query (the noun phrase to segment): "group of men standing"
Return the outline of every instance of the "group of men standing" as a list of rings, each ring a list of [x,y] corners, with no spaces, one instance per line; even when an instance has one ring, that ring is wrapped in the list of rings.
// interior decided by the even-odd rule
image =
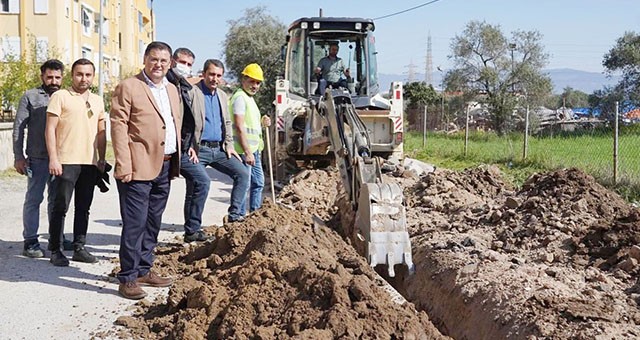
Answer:
[[[185,179],[187,188],[184,203],[184,242],[205,241],[210,238],[202,231],[202,217],[210,183],[205,167],[212,167],[234,179],[226,223],[242,221],[247,211],[246,200],[250,212],[261,207],[264,181],[259,154],[263,148],[262,127],[270,126],[269,116],[262,116],[253,98],[264,79],[262,70],[258,64],[249,64],[242,73],[241,85],[230,98],[220,88],[224,74],[224,64],[219,60],[209,59],[204,62],[201,80],[196,83],[187,81],[196,56],[188,48],[178,48],[174,53],[168,44],[156,41],[149,44],[145,50],[143,71],[121,82],[113,93],[110,112],[111,136],[115,159],[114,177],[117,184],[122,222],[119,255],[120,259],[119,292],[124,298],[139,299],[147,296],[141,286],[165,287],[172,284],[172,279],[158,275],[152,270],[155,248],[170,189],[170,180],[181,174]],[[24,256],[36,258],[46,256],[38,241],[39,207],[43,199],[45,185],[49,187],[48,195],[49,239],[50,262],[56,266],[68,266],[69,262],[62,250],[74,249],[72,260],[94,264],[98,259],[85,249],[89,213],[95,185],[109,168],[105,161],[106,137],[104,104],[102,98],[90,92],[95,67],[88,59],[79,59],[72,66],[72,89],[60,89],[64,65],[56,60],[49,60],[41,66],[42,86],[26,92],[20,102],[14,127],[15,170],[29,177],[23,212]],[[62,226],[73,194],[75,207],[73,241],[69,246],[64,241]],[[26,157],[23,150],[24,131],[28,126]]]

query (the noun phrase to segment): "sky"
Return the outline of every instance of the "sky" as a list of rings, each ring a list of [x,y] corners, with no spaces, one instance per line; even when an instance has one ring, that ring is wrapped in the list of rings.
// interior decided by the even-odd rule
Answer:
[[[604,71],[602,64],[603,57],[626,31],[640,32],[640,0],[441,0],[401,14],[376,20],[374,19],[428,3],[426,0],[383,1],[327,0],[322,1],[292,0],[257,1],[249,0],[230,1],[200,0],[154,0],[153,7],[156,23],[156,39],[169,43],[173,48],[188,47],[196,54],[196,66],[208,58],[218,58],[224,61],[222,44],[229,26],[228,21],[242,17],[245,9],[261,5],[266,7],[269,14],[287,26],[297,18],[317,16],[321,7],[325,16],[373,18],[376,26],[375,33],[379,72],[389,74],[407,74],[412,67],[418,73],[424,73],[426,65],[427,41],[430,33],[432,44],[432,62],[434,72],[439,65],[445,71],[453,66],[449,58],[451,40],[462,32],[466,24],[473,20],[484,21],[493,25],[499,25],[507,37],[514,30],[537,30],[543,35],[542,43],[550,57],[547,69],[567,68],[600,73]]]

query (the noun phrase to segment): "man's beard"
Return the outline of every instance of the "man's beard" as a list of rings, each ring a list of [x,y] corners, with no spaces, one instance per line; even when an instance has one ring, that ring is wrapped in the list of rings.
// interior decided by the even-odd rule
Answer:
[[[51,94],[55,92],[60,89],[60,87],[59,85],[55,85],[51,84],[53,85],[43,85],[44,90],[49,94]]]

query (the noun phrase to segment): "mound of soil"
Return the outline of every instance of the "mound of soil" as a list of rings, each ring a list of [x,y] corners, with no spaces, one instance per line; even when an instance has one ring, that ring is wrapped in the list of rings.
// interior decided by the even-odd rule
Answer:
[[[408,226],[411,237],[416,273],[393,279],[395,287],[410,303],[398,304],[384,291],[379,277],[335,230],[342,230],[336,186],[338,173],[319,170],[305,171],[291,181],[279,194],[280,205],[268,204],[242,222],[207,229],[217,237],[215,241],[199,245],[170,244],[158,248],[157,266],[161,272],[178,278],[166,301],[142,302],[136,316],[119,318],[118,323],[126,326],[130,336],[138,338],[382,338],[442,338],[429,319],[433,321],[442,333],[460,339],[640,338],[640,284],[636,282],[640,269],[640,211],[578,169],[566,169],[532,176],[519,190],[509,185],[497,167],[483,166],[461,172],[438,170],[418,178],[410,174],[384,179],[398,182],[404,187]]]
[[[417,269],[416,275],[406,278],[401,288],[407,298],[429,314],[443,332],[456,338],[595,338],[604,336],[616,338],[633,338],[639,335],[638,289],[635,278],[638,272],[640,218],[638,212],[617,195],[596,183],[593,178],[576,169],[568,169],[532,176],[518,192],[506,184],[497,168],[483,166],[461,172],[442,170],[426,175],[418,180],[406,180],[405,192],[408,208],[408,218]]]
[[[286,338],[311,339],[351,338],[412,339],[428,339],[443,338],[424,312],[417,312],[411,303],[397,304],[381,287],[383,282],[361,257],[333,230],[325,226],[322,219],[311,215],[330,216],[331,204],[326,202],[335,190],[337,174],[320,171],[310,171],[300,175],[281,193],[280,198],[297,210],[269,203],[242,222],[207,229],[217,237],[214,242],[197,245],[169,244],[157,249],[156,267],[163,273],[177,277],[166,301],[160,301],[150,304],[144,301],[134,317],[121,317],[117,323],[126,326],[130,335],[136,338],[210,339],[235,338],[279,339]]]

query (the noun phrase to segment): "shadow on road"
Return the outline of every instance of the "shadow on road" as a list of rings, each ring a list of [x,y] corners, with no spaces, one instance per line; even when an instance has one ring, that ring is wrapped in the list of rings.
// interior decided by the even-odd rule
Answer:
[[[69,267],[56,267],[49,263],[49,256],[50,252],[46,251],[46,257],[38,259],[27,258],[21,255],[23,247],[23,242],[13,242],[0,239],[0,281],[13,282],[37,282],[72,289],[95,292],[99,294],[118,294],[117,290],[110,288],[111,284],[116,282],[116,278],[111,278],[106,275],[99,275],[83,272],[79,266],[80,265],[86,266],[91,264],[82,264],[72,261]],[[102,261],[109,261],[112,257],[96,255]],[[71,258],[73,252],[69,251],[64,254]],[[101,251],[88,247],[86,248],[96,252]],[[46,247],[46,242],[41,242],[42,247]]]

